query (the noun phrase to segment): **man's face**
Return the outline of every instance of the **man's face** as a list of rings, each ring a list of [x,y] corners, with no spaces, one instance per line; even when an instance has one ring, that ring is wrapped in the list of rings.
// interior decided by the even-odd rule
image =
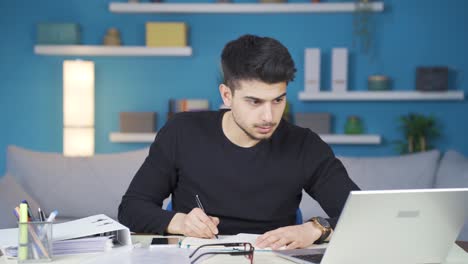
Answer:
[[[251,139],[256,140],[262,140],[270,138],[273,133],[276,129],[282,117],[286,104],[286,82],[271,84],[256,80],[247,80],[238,82],[239,87],[235,90],[234,94],[230,93],[230,98],[224,102],[231,108],[233,122]]]

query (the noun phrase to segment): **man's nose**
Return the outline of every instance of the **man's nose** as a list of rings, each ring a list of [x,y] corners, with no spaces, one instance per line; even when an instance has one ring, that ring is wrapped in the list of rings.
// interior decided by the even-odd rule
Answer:
[[[273,117],[271,104],[266,103],[264,106],[262,116],[262,121],[265,122],[272,122],[272,119]]]

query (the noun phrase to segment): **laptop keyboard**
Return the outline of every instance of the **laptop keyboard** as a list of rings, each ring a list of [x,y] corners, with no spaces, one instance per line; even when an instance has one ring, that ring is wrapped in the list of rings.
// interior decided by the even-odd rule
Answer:
[[[325,254],[308,254],[306,255],[295,255],[291,256],[302,260],[303,260],[315,263],[320,263],[324,255]]]

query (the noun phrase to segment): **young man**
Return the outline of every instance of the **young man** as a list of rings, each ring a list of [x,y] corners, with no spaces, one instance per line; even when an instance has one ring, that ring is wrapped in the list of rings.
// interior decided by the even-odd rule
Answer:
[[[212,112],[180,113],[171,118],[159,132],[150,149],[148,156],[132,181],[119,207],[119,221],[128,226],[132,231],[163,234],[168,233],[211,238],[218,234],[256,233],[261,235],[256,242],[256,247],[289,248],[300,248],[308,246],[315,242],[322,242],[329,237],[330,231],[335,225],[350,191],[359,189],[349,178],[345,169],[327,144],[322,141],[318,135],[308,129],[297,127],[281,119],[285,108],[287,84],[294,79],[296,70],[289,52],[281,43],[271,38],[246,35],[227,44],[222,53],[222,67],[225,79],[219,90],[224,103],[230,109]],[[330,217],[329,219],[317,218],[300,225],[295,225],[296,211],[300,202],[303,189],[320,203]],[[172,193],[173,212],[161,209],[163,200]],[[196,200],[197,194],[205,209],[198,208]]]

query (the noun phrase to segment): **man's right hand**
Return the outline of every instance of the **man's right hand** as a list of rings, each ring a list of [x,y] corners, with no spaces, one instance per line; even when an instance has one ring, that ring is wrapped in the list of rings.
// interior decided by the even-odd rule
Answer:
[[[197,237],[202,238],[214,238],[218,231],[217,227],[219,223],[219,218],[206,215],[202,209],[198,208],[194,208],[189,214],[179,213],[175,214],[169,224],[167,228],[167,232],[173,234],[181,234],[185,236]]]

